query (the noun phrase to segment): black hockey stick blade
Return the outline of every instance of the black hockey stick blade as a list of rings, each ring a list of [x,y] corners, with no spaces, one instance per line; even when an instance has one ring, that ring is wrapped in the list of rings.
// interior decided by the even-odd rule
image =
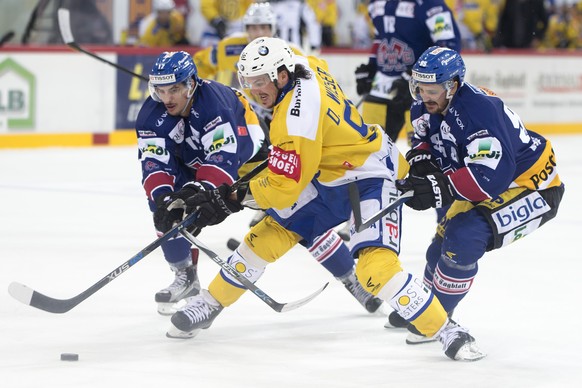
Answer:
[[[386,207],[380,210],[367,219],[362,219],[360,203],[360,197],[358,188],[356,183],[354,181],[348,185],[349,196],[350,202],[354,216],[354,225],[357,232],[361,232],[382,218],[382,217],[396,209],[403,204],[414,195],[413,191],[406,192],[399,196],[396,200]]]
[[[192,225],[197,217],[197,213],[192,213],[162,236],[151,243],[127,261],[122,264],[83,292],[69,299],[58,299],[47,296],[23,284],[17,282],[13,282],[8,286],[8,291],[11,296],[22,303],[52,313],[66,313],[118,277],[127,270],[157,248],[166,241],[174,237],[176,234]],[[233,183],[232,188],[234,189],[253,178],[267,166],[269,160],[265,160],[248,173]]]
[[[115,68],[140,79],[147,82],[150,79],[140,74],[138,74],[126,68],[99,56],[92,52],[85,49],[75,42],[70,23],[70,11],[65,8],[58,8],[57,14],[59,30],[64,43],[73,49],[88,55]]]
[[[222,259],[219,256],[190,233],[184,229],[179,232],[201,250],[212,260],[220,266],[223,270],[227,272],[239,281],[240,283],[274,310],[278,312],[287,312],[298,308],[308,303],[316,297],[327,287],[329,283],[327,283],[322,287],[310,295],[302,299],[293,302],[285,303],[279,303],[273,299],[253,283],[247,279],[233,267]]]

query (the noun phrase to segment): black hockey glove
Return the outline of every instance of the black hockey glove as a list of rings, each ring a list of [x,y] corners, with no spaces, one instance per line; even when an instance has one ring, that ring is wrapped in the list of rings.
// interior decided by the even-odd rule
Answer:
[[[198,193],[205,190],[204,185],[198,182],[189,182],[178,191],[173,193],[159,196],[155,199],[157,209],[154,213],[154,224],[157,230],[164,233],[171,229],[175,223],[180,222],[183,218],[186,206],[185,201],[189,198],[194,196]]]
[[[454,190],[447,177],[439,172],[435,172],[424,177],[410,176],[403,180],[396,181],[396,186],[401,192],[414,191],[414,195],[405,204],[415,210],[425,210],[431,208],[442,208],[451,204],[454,199]]]
[[[220,17],[216,17],[210,21],[211,26],[215,29],[219,38],[222,39],[226,36],[226,25],[225,21],[221,18]]]
[[[193,211],[198,211],[198,216],[194,225],[200,228],[210,225],[218,224],[225,220],[230,215],[243,209],[243,206],[236,200],[230,198],[231,194],[230,187],[226,185],[221,185],[218,188],[201,192],[186,200],[186,211],[189,215]]]
[[[393,81],[390,92],[395,94],[393,98],[392,97],[392,102],[400,107],[405,111],[409,111],[413,102],[413,98],[410,92],[409,81],[403,78],[399,78]]]
[[[369,64],[361,64],[355,71],[356,82],[356,86],[357,94],[362,95],[369,93],[371,91],[373,79],[375,74],[375,69]]]
[[[409,163],[410,167],[409,175],[418,177],[422,177],[435,172],[441,172],[441,171],[436,162],[432,156],[429,151],[416,149],[410,149],[406,154],[406,159]]]

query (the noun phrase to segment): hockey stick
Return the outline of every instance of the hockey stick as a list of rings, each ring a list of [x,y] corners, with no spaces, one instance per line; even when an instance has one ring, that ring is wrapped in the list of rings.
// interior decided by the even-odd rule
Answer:
[[[16,282],[9,283],[8,291],[11,296],[22,303],[52,313],[63,313],[67,312],[82,302],[126,271],[165,242],[192,225],[198,214],[194,212],[163,235],[144,248],[135,255],[112,271],[96,283],[76,296],[69,299],[58,299],[47,296],[23,284]],[[233,183],[230,190],[235,191],[241,184],[245,183],[254,177],[264,169],[268,165],[268,160],[265,160],[248,173]]]
[[[367,219],[362,219],[361,212],[359,190],[356,183],[352,181],[348,186],[350,203],[354,214],[354,223],[356,232],[361,232],[380,219],[403,204],[414,195],[413,191],[406,192],[399,196],[396,200],[386,207],[380,210]]]
[[[8,42],[14,37],[15,33],[14,31],[9,31],[0,38],[0,47],[1,47],[6,43]]]
[[[62,38],[65,44],[75,50],[86,54],[98,60],[116,68],[134,77],[140,78],[142,80],[147,82],[150,79],[140,74],[138,74],[124,67],[99,56],[81,47],[74,41],[74,37],[71,30],[70,21],[70,11],[65,8],[59,8],[57,12],[58,18],[58,24]]]
[[[316,297],[328,286],[329,282],[319,289],[310,295],[297,301],[286,303],[278,303],[253,283],[247,279],[239,272],[229,264],[222,259],[214,252],[195,237],[185,229],[179,231],[183,236],[205,253],[208,257],[216,263],[224,270],[230,274],[246,288],[277,312],[285,312],[293,310],[302,306],[308,303]]]

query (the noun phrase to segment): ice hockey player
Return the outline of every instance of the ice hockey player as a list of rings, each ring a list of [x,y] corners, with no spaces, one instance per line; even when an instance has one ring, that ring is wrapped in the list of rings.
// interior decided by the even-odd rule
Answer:
[[[243,275],[253,282],[260,278],[268,264],[275,261],[301,240],[311,243],[315,237],[350,218],[351,210],[346,187],[351,181],[358,185],[361,196],[363,214],[370,214],[391,203],[397,194],[395,180],[406,176],[409,165],[379,125],[367,125],[329,71],[325,62],[317,58],[296,56],[285,41],[275,38],[257,38],[243,50],[238,64],[240,80],[265,107],[275,107],[270,134],[271,147],[268,173],[250,182],[249,186],[232,194],[227,186],[201,192],[186,200],[187,212],[198,211],[197,225],[201,227],[219,223],[241,207],[241,203],[253,203],[268,211],[268,216],[251,229],[242,243],[228,260],[233,267],[244,269]],[[420,280],[402,270],[398,256],[400,246],[401,208],[397,208],[365,231],[352,235],[352,254],[358,257],[356,272],[366,290],[386,301],[427,336],[437,336],[442,342],[446,356],[456,360],[477,360],[484,356],[467,330],[450,320],[440,303],[422,284]],[[221,271],[208,286],[172,316],[168,337],[188,338],[209,327],[224,308],[236,302],[246,290],[231,275]]]
[[[368,13],[374,26],[375,34],[368,63],[360,65],[356,70],[357,94],[363,95],[362,114],[365,122],[382,124],[392,140],[396,140],[403,126],[412,134],[409,117],[412,101],[408,88],[409,72],[418,57],[429,47],[435,45],[449,47],[457,50],[461,50],[461,40],[458,27],[452,13],[443,0],[405,1],[380,1],[372,0],[368,6]]]
[[[216,188],[223,184],[231,184],[237,179],[239,167],[257,154],[264,142],[264,133],[255,114],[246,99],[240,92],[217,82],[199,79],[192,57],[186,52],[163,52],[157,59],[149,75],[150,95],[141,108],[136,123],[139,153],[142,170],[142,181],[150,208],[154,213],[154,224],[159,234],[171,229],[172,220],[167,209],[169,203],[202,190]],[[200,288],[196,269],[198,250],[191,250],[190,243],[180,235],[161,245],[166,260],[175,274],[175,280],[171,285],[155,294],[159,314],[169,315],[173,313],[173,305],[180,300],[198,293]],[[181,219],[181,209],[173,209],[172,215]]]
[[[464,80],[466,69],[463,59],[455,50],[435,46],[428,49],[421,55],[412,70],[410,89],[415,102],[410,112],[414,131],[410,176],[396,185],[401,191],[414,190],[414,197],[406,204],[417,211],[438,207],[454,200],[446,215],[439,223],[436,234],[426,253],[427,262],[424,273],[425,284],[430,287],[447,312],[451,313],[470,290],[478,271],[478,262],[487,251],[501,248],[529,234],[556,216],[565,189],[558,174],[556,157],[549,140],[526,128],[517,113],[489,90],[472,85]],[[408,343],[426,342],[432,339],[410,334]]]
[[[246,32],[232,35],[221,40],[217,45],[198,52],[194,56],[194,60],[200,75],[203,78],[212,77],[220,82],[239,88],[236,64],[239,59],[239,55],[249,42],[259,37],[273,37],[277,30],[277,18],[272,9],[270,3],[254,3],[248,8],[243,18],[243,22]],[[347,263],[339,265],[345,259],[335,259],[335,256],[349,256],[348,248],[341,241],[345,236],[340,237],[336,231],[332,229],[318,237],[308,249],[314,258],[343,283],[346,288],[368,312],[376,312],[383,302],[365,291],[355,279],[354,269],[347,271]],[[247,91],[243,89],[257,114],[264,124],[267,135],[273,109],[262,107]],[[259,222],[265,215],[264,211],[258,210],[251,221],[251,226]],[[296,46],[289,44],[295,54],[302,54],[301,50]],[[355,263],[350,259],[350,267],[354,267]]]

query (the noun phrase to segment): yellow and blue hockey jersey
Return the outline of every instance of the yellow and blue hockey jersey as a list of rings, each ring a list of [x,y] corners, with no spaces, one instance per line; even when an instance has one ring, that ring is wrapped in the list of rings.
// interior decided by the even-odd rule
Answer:
[[[366,124],[352,102],[347,98],[335,79],[330,73],[326,61],[313,57],[296,56],[296,63],[302,65],[311,72],[311,79],[297,79],[294,85],[273,109],[273,118],[270,129],[270,139],[273,147],[269,156],[269,169],[265,175],[251,182],[251,191],[258,205],[262,208],[282,209],[293,205],[301,193],[314,178],[323,185],[336,186],[345,184],[356,179],[381,178],[394,180],[402,177],[407,173],[408,165],[396,147],[389,141],[380,126]]]

